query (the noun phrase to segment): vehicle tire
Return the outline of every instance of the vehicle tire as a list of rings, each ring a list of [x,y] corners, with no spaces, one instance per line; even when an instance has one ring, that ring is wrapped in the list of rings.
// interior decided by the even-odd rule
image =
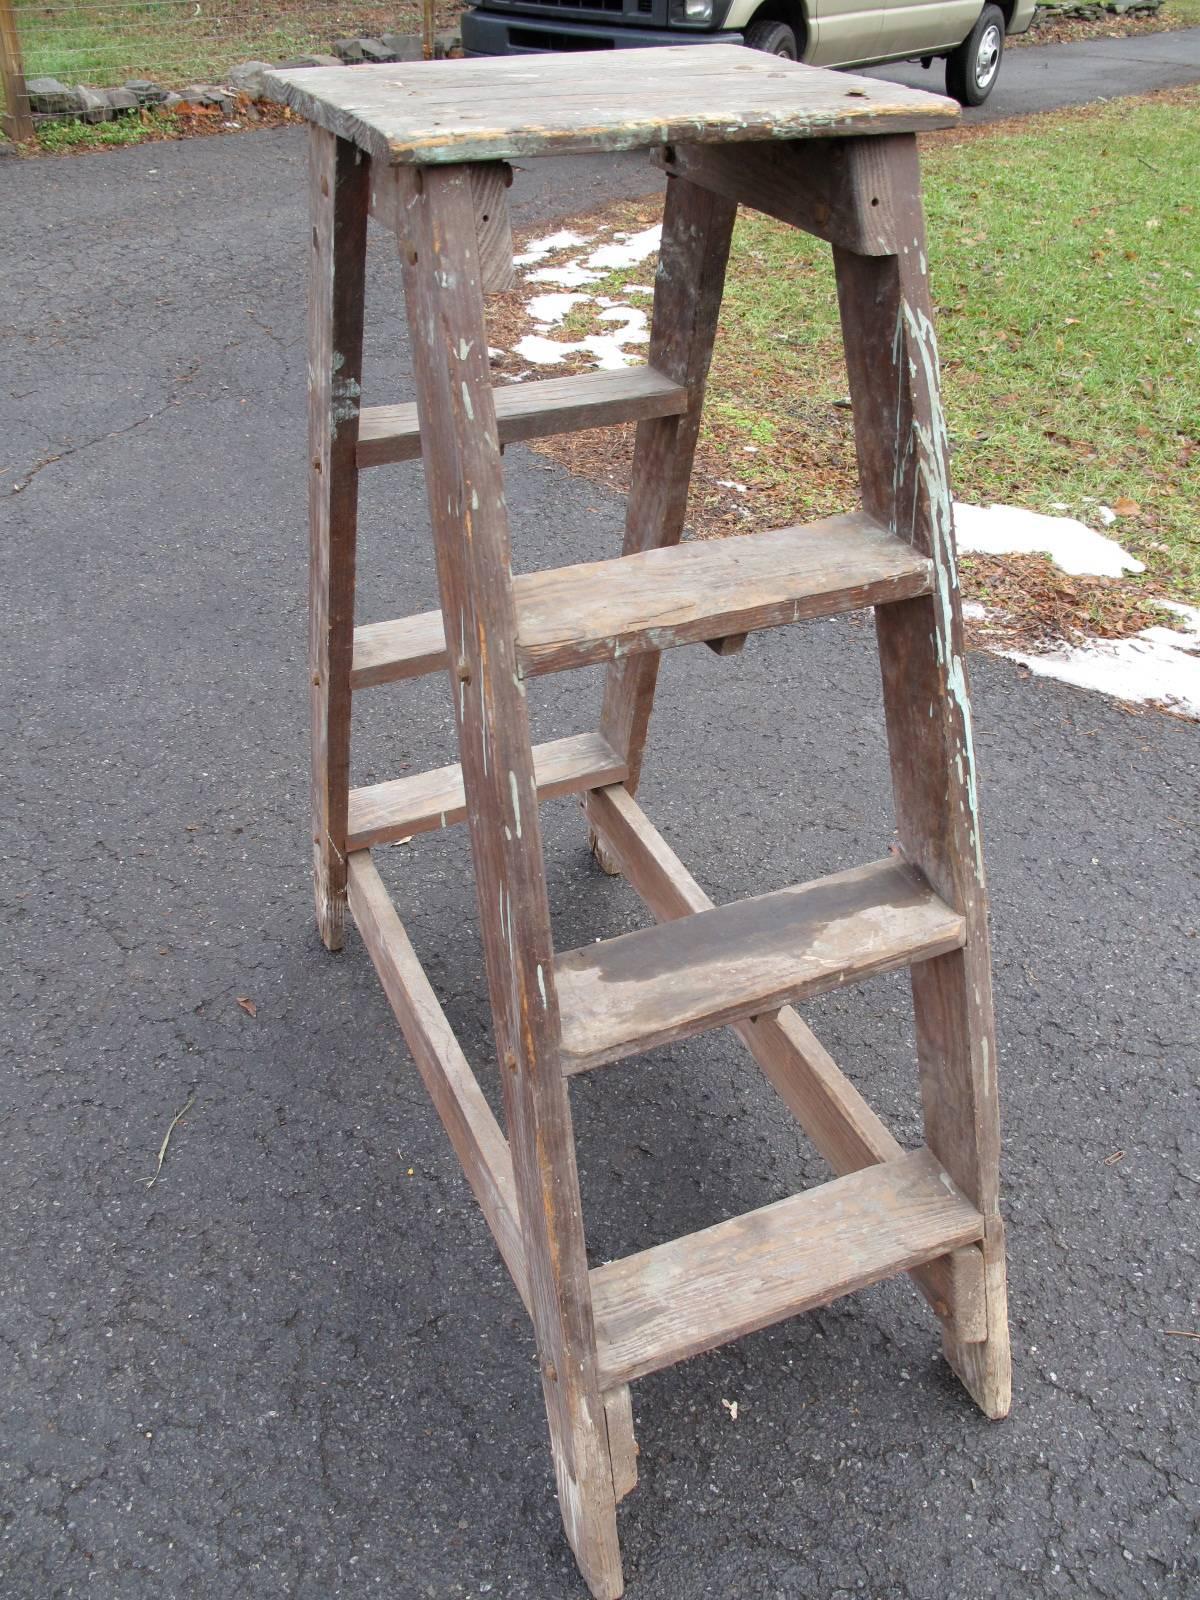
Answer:
[[[775,21],[763,20],[751,24],[745,35],[745,42],[748,47],[793,61],[798,59],[797,39],[793,30],[785,24]]]
[[[946,59],[946,86],[948,94],[965,106],[979,106],[986,100],[998,78],[1004,46],[1005,30],[1004,15],[995,4],[986,4],[967,38]]]

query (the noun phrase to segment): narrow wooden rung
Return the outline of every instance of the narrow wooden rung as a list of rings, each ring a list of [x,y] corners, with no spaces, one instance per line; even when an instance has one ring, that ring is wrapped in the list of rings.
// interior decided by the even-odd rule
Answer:
[[[458,822],[466,815],[465,791],[459,763],[350,791],[349,799],[348,849],[352,852]],[[624,762],[600,734],[593,732],[564,738],[533,747],[534,767],[539,799],[622,782],[628,773]]]
[[[928,1149],[923,1148],[693,1234],[592,1269],[590,1275],[601,1387],[624,1383],[968,1245],[983,1237],[983,1218],[958,1191]]]
[[[690,542],[610,560],[524,574],[513,580],[518,613],[518,657],[522,673],[532,675],[579,667],[635,653],[724,638],[929,593],[932,581],[932,564],[904,540],[888,533],[862,512],[722,540]],[[352,683],[357,688],[431,672],[446,665],[446,648],[439,612],[356,628]]]
[[[564,1073],[576,1073],[745,1016],[754,1015],[963,946],[964,919],[938,898],[918,874],[893,857],[823,879],[722,906],[568,952],[555,961]]]
[[[503,443],[681,413],[687,408],[687,390],[646,365],[613,371],[597,371],[520,384],[507,384],[493,389],[499,439]],[[415,403],[363,408],[360,415],[356,465],[363,468],[418,458],[421,452],[419,422]]]

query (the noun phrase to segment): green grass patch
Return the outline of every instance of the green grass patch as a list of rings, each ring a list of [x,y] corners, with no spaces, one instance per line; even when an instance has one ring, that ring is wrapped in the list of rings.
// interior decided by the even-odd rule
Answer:
[[[203,0],[90,0],[14,0],[27,77],[50,75],[66,83],[112,86],[137,75],[171,86],[218,80],[230,66],[249,58],[278,62],[308,51],[327,52],[335,38],[383,32],[419,32],[421,11],[414,0],[344,0],[339,4],[321,6],[308,0]],[[437,0],[437,26],[452,27],[463,7],[456,0]]]
[[[147,125],[136,115],[122,116],[107,123],[93,124],[72,120],[43,124],[35,132],[36,141],[44,152],[55,154],[131,146],[172,133],[177,121],[168,113],[157,113],[153,125]]]
[[[931,280],[938,313],[946,408],[954,447],[953,476],[958,497],[981,502],[999,500],[1047,511],[1062,503],[1095,524],[1098,504],[1137,503],[1112,531],[1175,593],[1200,596],[1200,197],[1180,176],[1200,170],[1200,94],[1174,103],[1128,103],[1062,119],[1042,118],[1025,130],[934,145],[924,159]],[[742,447],[739,478],[789,496],[796,510],[831,509],[847,501],[846,460],[835,435],[849,439],[836,304],[826,246],[766,219],[744,215],[736,231],[706,429],[731,457]],[[811,460],[828,459],[824,494],[788,484],[806,453]],[[744,452],[773,438],[786,442],[782,454]]]

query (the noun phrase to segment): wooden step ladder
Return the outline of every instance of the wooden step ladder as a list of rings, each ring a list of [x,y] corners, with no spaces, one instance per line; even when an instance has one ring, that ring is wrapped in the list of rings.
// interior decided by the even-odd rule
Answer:
[[[310,399],[312,780],[317,917],[327,947],[340,947],[347,903],[534,1326],[564,1526],[593,1595],[622,1594],[615,1505],[636,1481],[630,1380],[881,1279],[907,1271],[941,1320],[946,1357],[988,1417],[1007,1413],[1010,1387],[1003,1230],[998,1211],[998,1117],[985,894],[949,491],[914,133],[953,121],[951,103],[891,85],[794,65],[732,46],[624,51],[615,59],[573,55],[277,72],[272,89],[313,123]],[[889,859],[732,905],[714,907],[635,800],[661,651],[702,641],[725,654],[753,630],[875,607],[899,847]],[[740,201],[832,243],[860,466],[861,508],[852,514],[719,542],[682,544],[687,492],[735,213]],[[589,1271],[568,1096],[568,1076],[729,1023],[838,1175],[827,1185]],[[669,174],[648,367],[491,388],[483,291],[512,281],[506,158],[649,147]],[[468,820],[508,1134],[493,1117],[370,858],[371,846]],[[513,576],[500,460],[503,442],[630,420],[638,426],[621,558]],[[903,966],[911,968],[926,1143],[904,1152],[791,1007],[796,1001]],[[424,462],[441,598],[440,611],[354,628],[357,472],[419,455]],[[578,791],[600,857],[641,895],[658,925],[562,954],[553,949],[537,800]],[[360,789],[348,785],[352,696],[370,686],[435,672],[449,677],[461,764]],[[398,234],[416,382],[416,404],[360,408],[365,239],[369,213]],[[598,662],[609,663],[598,730],[532,746],[525,680]]]

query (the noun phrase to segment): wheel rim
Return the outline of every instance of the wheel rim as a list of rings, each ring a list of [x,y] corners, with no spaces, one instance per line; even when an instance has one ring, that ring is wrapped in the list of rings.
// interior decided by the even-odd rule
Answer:
[[[1002,41],[999,27],[992,23],[985,30],[980,40],[977,53],[975,78],[978,89],[987,89],[995,77],[999,67],[1002,49]]]

